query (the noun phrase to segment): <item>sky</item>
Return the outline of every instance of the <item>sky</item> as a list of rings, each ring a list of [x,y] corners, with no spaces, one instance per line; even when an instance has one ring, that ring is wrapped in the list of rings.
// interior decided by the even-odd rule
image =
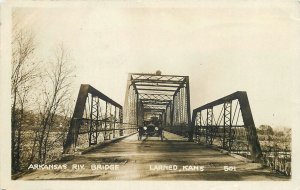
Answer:
[[[76,70],[76,77],[73,87],[75,100],[81,84],[89,84],[123,105],[124,101],[127,74],[131,72],[155,73],[159,69],[164,74],[186,75],[190,76],[191,105],[192,109],[237,91],[247,91],[254,119],[256,125],[267,124],[275,127],[279,126],[294,127],[293,114],[300,103],[298,95],[300,91],[296,72],[299,68],[300,58],[300,3],[296,1],[265,0],[261,1],[208,1],[204,0],[192,5],[180,3],[152,4],[92,3],[79,6],[20,7],[15,10],[22,23],[35,33],[38,47],[36,55],[45,59],[51,56],[53,48],[62,41],[70,51],[73,63]]]

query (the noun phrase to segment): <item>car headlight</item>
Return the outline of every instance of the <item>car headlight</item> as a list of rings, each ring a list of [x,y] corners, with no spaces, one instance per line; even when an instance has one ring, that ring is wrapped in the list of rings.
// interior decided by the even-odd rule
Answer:
[[[158,130],[160,128],[156,127],[155,126],[155,130]]]
[[[147,130],[147,127],[145,126],[142,128],[145,130]]]

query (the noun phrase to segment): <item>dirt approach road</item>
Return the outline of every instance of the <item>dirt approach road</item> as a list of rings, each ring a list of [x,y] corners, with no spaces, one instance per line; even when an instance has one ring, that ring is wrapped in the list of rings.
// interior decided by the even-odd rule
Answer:
[[[216,150],[213,150],[201,145],[187,141],[183,138],[165,131],[165,139],[162,143],[158,137],[150,137],[141,141],[137,141],[137,135],[130,136],[117,143],[113,143],[103,148],[96,149],[89,153],[75,156],[75,158],[66,162],[59,161],[53,164],[64,165],[65,168],[57,170],[51,169],[40,169],[23,176],[18,180],[288,180],[287,177],[277,174],[272,173],[268,168],[261,167],[259,163],[252,163],[241,160]]]

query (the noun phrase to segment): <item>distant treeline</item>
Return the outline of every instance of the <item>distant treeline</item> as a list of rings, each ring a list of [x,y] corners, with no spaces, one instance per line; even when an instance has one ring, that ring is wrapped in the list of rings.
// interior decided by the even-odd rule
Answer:
[[[264,151],[270,151],[276,149],[276,150],[280,150],[291,151],[291,128],[281,127],[283,128],[274,128],[274,130],[271,126],[267,125],[262,125],[257,128],[257,132],[260,143],[263,150]]]

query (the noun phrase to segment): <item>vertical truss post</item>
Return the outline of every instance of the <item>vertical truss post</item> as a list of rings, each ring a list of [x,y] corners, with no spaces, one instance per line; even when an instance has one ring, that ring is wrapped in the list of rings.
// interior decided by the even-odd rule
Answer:
[[[177,106],[176,111],[176,121],[179,126],[180,126],[180,118],[181,104],[180,97],[180,93],[179,91],[176,99]]]
[[[178,119],[179,117],[179,122],[177,123],[181,124],[183,120],[183,112],[185,111],[183,105],[183,100],[182,102],[183,98],[183,88],[181,88],[178,94],[178,100],[179,98],[178,103],[179,103],[179,107],[178,111],[179,109],[179,114]]]
[[[120,130],[119,132],[119,136],[122,136],[123,135],[123,131],[122,133],[123,127],[123,110],[121,109],[119,109],[119,126],[120,124],[119,128],[122,128],[122,130]]]
[[[139,96],[137,92],[136,94],[136,121],[137,129],[139,126]]]
[[[207,111],[207,124],[206,128],[207,126],[206,133],[206,143],[212,145],[213,143],[214,136],[213,129],[213,108],[211,107],[212,108],[208,108]]]
[[[98,97],[96,97],[96,101],[97,99],[95,110],[96,108],[96,116],[95,114],[96,118],[96,122],[95,120],[96,124],[96,128],[95,135],[96,135],[95,142],[96,144],[98,142],[99,128],[99,113],[100,101]]]
[[[168,123],[168,126],[171,126],[171,113],[172,105],[172,101],[170,101],[169,104],[167,116],[168,120],[167,119]]]
[[[191,115],[190,100],[190,89],[189,82],[189,78],[187,75],[186,80],[186,97],[187,107],[186,105],[187,109],[187,116],[188,126],[190,129],[189,141],[192,141],[193,139],[194,127],[191,127]]]
[[[229,150],[229,151],[231,150],[232,138],[231,134],[232,124],[232,115],[231,117],[232,111],[232,101],[228,101],[230,102],[226,102],[222,105],[224,106],[223,109],[224,110],[223,115],[224,113],[223,117],[224,121],[223,126],[223,148]]]
[[[88,136],[89,136],[89,146],[93,145],[92,144],[92,140],[93,126],[93,97],[92,97],[90,109],[90,117],[89,115],[90,119],[90,124]]]
[[[169,118],[168,122],[169,120],[169,125],[171,128],[172,124],[172,120],[171,122],[172,118],[172,110],[173,104],[171,100],[170,104],[169,111],[168,115],[169,114],[168,118]]]
[[[113,138],[115,138],[115,130],[117,118],[116,113],[116,106],[114,106],[114,118],[113,131]]]
[[[123,122],[123,110],[121,109],[119,109],[119,121],[121,125]]]
[[[90,122],[89,139],[89,146],[97,144],[98,137],[99,115],[99,109],[98,111],[99,105],[99,98],[96,96],[92,96],[91,104],[90,117]]]
[[[173,95],[172,105],[171,114],[171,119],[170,117],[171,121],[171,128],[175,127],[174,126],[174,122],[175,116],[174,116],[175,102],[175,98],[176,94]]]
[[[132,112],[133,110],[131,117],[134,118],[134,123],[133,121],[132,124],[135,123],[133,124],[137,125],[137,116],[136,118],[137,114],[136,105],[137,107],[136,103],[136,99],[134,97],[131,97],[132,103]],[[134,96],[135,92],[133,92],[133,96]],[[132,129],[130,129],[130,132],[132,132]],[[132,127],[131,125],[130,128]]]
[[[105,121],[104,119],[105,124],[104,127],[105,125],[104,134],[104,140],[107,140],[107,128],[108,114],[107,116],[108,108],[108,102],[106,102],[105,105],[106,105],[105,108]]]
[[[201,135],[203,134],[203,130],[202,121],[203,123],[202,118],[202,113],[200,110],[199,115],[199,142],[201,137]]]
[[[109,118],[108,116],[109,120],[109,127],[108,138],[111,139],[111,132],[113,125],[112,127],[113,123],[111,122],[113,122],[112,107],[111,103],[110,105],[109,103]]]

